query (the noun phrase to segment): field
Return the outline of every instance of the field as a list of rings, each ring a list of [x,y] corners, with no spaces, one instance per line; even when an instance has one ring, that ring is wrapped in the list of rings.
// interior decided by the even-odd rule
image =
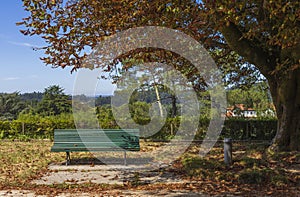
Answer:
[[[234,164],[227,168],[223,163],[223,155],[222,144],[217,144],[211,152],[206,157],[202,158],[198,157],[199,149],[197,144],[192,145],[179,159],[173,162],[171,166],[159,170],[162,176],[167,173],[174,173],[181,178],[182,182],[176,183],[154,183],[148,184],[141,181],[143,174],[134,174],[133,179],[126,183],[118,185],[100,184],[68,184],[36,185],[30,182],[40,177],[49,172],[48,165],[51,163],[59,163],[65,161],[65,154],[61,153],[50,153],[50,148],[53,142],[45,140],[36,140],[27,142],[15,141],[0,141],[0,189],[20,189],[32,190],[39,194],[54,194],[62,192],[92,192],[122,190],[154,190],[167,189],[172,190],[179,189],[186,190],[214,195],[224,195],[228,194],[245,196],[250,195],[265,196],[263,195],[279,196],[283,195],[288,196],[296,196],[300,194],[300,152],[280,153],[271,155],[266,153],[266,145],[254,143],[238,143],[234,144],[233,152]],[[160,143],[141,142],[142,152],[146,152],[160,146]],[[89,158],[93,156],[88,153],[74,153],[72,157],[81,158]]]

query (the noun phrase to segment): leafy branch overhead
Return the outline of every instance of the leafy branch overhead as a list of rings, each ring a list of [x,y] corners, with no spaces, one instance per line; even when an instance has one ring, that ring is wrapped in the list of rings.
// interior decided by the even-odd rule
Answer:
[[[279,146],[287,149],[300,150],[299,142],[300,138],[300,61],[300,30],[300,2],[284,0],[280,1],[266,0],[241,1],[235,0],[216,1],[206,0],[202,1],[194,0],[168,0],[163,2],[158,0],[149,1],[145,0],[109,0],[105,1],[83,0],[78,1],[48,0],[23,0],[24,7],[30,15],[18,24],[26,28],[20,32],[26,35],[38,35],[44,39],[47,45],[43,48],[46,56],[41,58],[45,63],[57,67],[71,66],[74,70],[84,67],[83,61],[87,56],[86,52],[96,47],[97,43],[109,36],[130,28],[146,26],[162,26],[178,30],[192,37],[201,43],[208,50],[223,73],[224,81],[229,84],[241,83],[245,84],[254,83],[264,75],[268,82],[279,121],[278,126],[278,134],[275,141]],[[134,64],[127,58],[139,61],[150,61],[154,60],[162,62],[167,59],[174,65],[179,62],[178,67],[191,81],[199,80],[201,83],[201,77],[195,77],[191,64],[168,51],[163,52],[159,49],[142,48],[135,50],[114,59],[111,64],[101,66],[110,73],[118,68],[114,67],[120,62],[124,62],[125,70]],[[158,34],[157,39],[166,39]]]
[[[279,3],[275,1],[241,1],[221,1],[223,3],[208,1],[201,4],[197,1],[173,1],[162,3],[158,1],[139,1],[133,0],[111,1],[94,1],[90,0],[72,1],[65,3],[61,0],[23,0],[25,9],[30,12],[30,15],[17,25],[24,25],[26,29],[20,31],[26,35],[39,35],[43,37],[48,45],[44,47],[46,56],[42,58],[45,63],[58,67],[72,66],[76,68],[81,67],[82,61],[86,56],[85,50],[96,46],[97,42],[114,33],[133,27],[149,25],[164,26],[180,30],[200,41],[208,48],[215,49],[224,49],[224,53],[229,50],[228,43],[231,49],[249,54],[242,54],[247,60],[256,65],[258,60],[260,64],[270,61],[281,61],[271,57],[276,56],[284,58],[291,53],[291,61],[298,63],[300,55],[291,49],[299,49],[299,1],[289,1]],[[256,53],[265,54],[265,60],[255,59]],[[270,68],[265,71],[271,71],[277,68]]]

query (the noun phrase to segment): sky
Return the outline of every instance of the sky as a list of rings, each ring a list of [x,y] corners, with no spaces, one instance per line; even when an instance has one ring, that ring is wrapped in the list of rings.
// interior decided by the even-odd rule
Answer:
[[[40,37],[34,36],[25,36],[18,31],[25,28],[21,26],[16,26],[15,22],[20,22],[22,18],[26,17],[30,14],[23,9],[21,0],[2,0],[0,8],[0,59],[1,57],[0,66],[0,92],[4,92],[8,93],[17,92],[23,93],[30,92],[43,92],[44,89],[52,85],[58,85],[64,89],[66,94],[72,94],[78,73],[71,74],[71,68],[52,68],[51,65],[45,65],[39,58],[44,56],[43,51],[34,51],[31,47],[41,46],[45,46],[44,42]],[[103,94],[107,95],[112,94],[112,87],[109,82],[103,81],[97,84],[97,88],[95,90],[95,94]],[[85,94],[91,94],[90,92]]]

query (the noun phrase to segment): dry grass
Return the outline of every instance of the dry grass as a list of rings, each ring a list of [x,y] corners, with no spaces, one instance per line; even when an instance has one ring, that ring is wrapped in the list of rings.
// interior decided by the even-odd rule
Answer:
[[[65,153],[51,153],[50,150],[53,142],[46,140],[34,140],[25,142],[19,141],[0,141],[0,187],[17,187],[26,186],[30,185],[30,181],[39,177],[44,174],[48,171],[47,167],[50,163],[54,163],[65,162]],[[72,153],[72,158],[80,159],[81,158],[92,158],[95,156],[91,153],[83,152],[78,152],[76,153]],[[151,150],[156,147],[149,144],[148,149],[143,142],[140,143],[144,145],[141,151]]]
[[[34,179],[47,170],[47,166],[49,162],[55,159],[60,160],[62,159],[61,155],[56,155],[50,154],[49,149],[52,143],[48,141],[39,140],[41,141],[24,142],[4,141],[0,141],[0,153],[1,151],[0,160],[0,186],[14,186],[27,184],[29,180]]]

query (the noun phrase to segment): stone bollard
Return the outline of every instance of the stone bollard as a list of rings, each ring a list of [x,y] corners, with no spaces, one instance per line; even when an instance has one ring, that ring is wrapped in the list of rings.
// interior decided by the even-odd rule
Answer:
[[[233,162],[232,161],[232,139],[230,138],[225,138],[224,141],[224,161],[227,166],[231,166]]]

